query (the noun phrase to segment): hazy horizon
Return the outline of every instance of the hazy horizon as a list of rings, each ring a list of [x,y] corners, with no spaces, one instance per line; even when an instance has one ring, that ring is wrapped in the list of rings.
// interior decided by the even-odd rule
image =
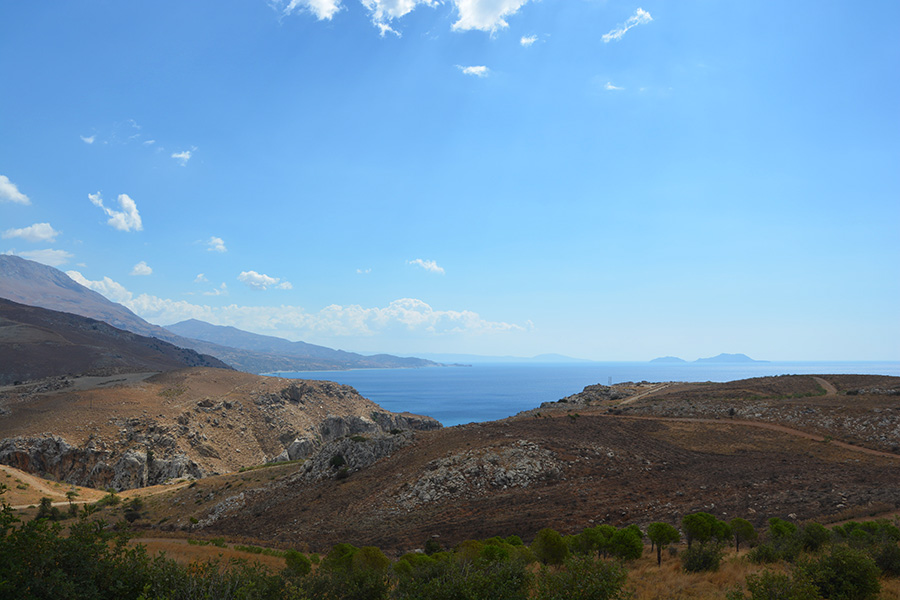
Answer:
[[[899,3],[881,3],[876,11],[848,3],[569,2],[533,1],[246,0],[241,2],[108,3],[92,0],[76,3],[0,3],[0,63],[5,85],[0,104],[0,251],[47,263],[157,325],[192,319],[362,353],[530,356],[555,353],[595,361],[639,361],[673,355],[689,360],[730,352],[775,361],[900,361],[900,110]]]

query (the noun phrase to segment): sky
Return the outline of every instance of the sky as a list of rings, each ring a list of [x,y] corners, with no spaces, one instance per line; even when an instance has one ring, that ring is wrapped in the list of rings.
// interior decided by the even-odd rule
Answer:
[[[219,0],[132,2],[0,2],[0,250],[51,265],[162,326],[190,318],[357,352],[448,353],[530,356],[549,352],[596,360],[647,360],[668,354],[691,360],[730,351],[768,360],[900,360],[900,13],[900,3],[816,1],[422,0]]]

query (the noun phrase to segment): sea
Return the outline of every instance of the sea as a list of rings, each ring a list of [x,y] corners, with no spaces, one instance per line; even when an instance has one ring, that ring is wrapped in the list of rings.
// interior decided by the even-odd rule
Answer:
[[[699,363],[594,362],[584,363],[480,363],[469,366],[449,366],[406,369],[372,369],[277,373],[281,377],[310,380],[326,380],[352,386],[364,396],[390,411],[432,416],[446,426],[502,419],[579,392],[587,385],[632,382],[723,382],[756,377],[792,374],[872,374],[900,376],[900,362],[793,362]]]

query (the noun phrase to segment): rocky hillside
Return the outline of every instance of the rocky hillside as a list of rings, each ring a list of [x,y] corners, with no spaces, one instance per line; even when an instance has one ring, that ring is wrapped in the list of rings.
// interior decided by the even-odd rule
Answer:
[[[125,489],[155,484],[176,477],[196,477],[229,472],[275,460],[294,460],[308,457],[325,445],[354,435],[373,439],[398,436],[404,431],[440,428],[440,424],[431,418],[388,412],[358,394],[353,388],[328,382],[304,382],[208,368],[193,368],[161,374],[144,379],[120,377],[98,381],[85,390],[78,381],[0,391],[0,463],[58,480],[92,487]]]
[[[142,336],[113,327],[104,322],[72,314],[23,305],[0,298],[0,385],[69,374],[103,375],[126,372],[167,371],[192,366],[231,368],[218,359],[167,343],[155,338]]]

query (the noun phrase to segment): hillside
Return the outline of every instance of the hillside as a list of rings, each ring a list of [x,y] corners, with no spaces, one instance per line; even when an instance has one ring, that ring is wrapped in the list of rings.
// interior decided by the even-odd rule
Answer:
[[[466,539],[516,534],[528,539],[545,526],[570,534],[593,524],[644,524],[657,520],[676,522],[682,515],[703,510],[722,518],[745,517],[760,525],[772,515],[795,521],[813,518],[827,521],[896,510],[900,504],[900,455],[841,443],[838,435],[827,437],[791,427],[760,421],[745,412],[741,419],[685,418],[627,414],[628,401],[661,385],[618,387],[623,394],[614,400],[602,393],[583,403],[559,402],[506,420],[412,433],[411,441],[374,463],[355,462],[355,457],[376,440],[337,440],[294,469],[243,483],[237,492],[230,476],[216,477],[160,497],[147,524],[165,519],[162,529],[296,544],[303,541],[320,553],[338,542],[377,546],[398,553],[421,547],[427,539],[437,539],[445,548]],[[893,396],[873,391],[900,388],[899,379],[858,377],[855,381],[837,379],[838,396],[810,395],[795,401],[798,411],[861,403],[870,416],[881,416],[881,433],[888,434],[897,427]],[[806,376],[714,384],[683,384],[683,405],[690,405],[697,390],[714,394],[729,407],[753,406],[743,399],[750,391],[761,397],[807,387]],[[346,458],[349,476],[343,477],[328,461],[338,454]]]
[[[323,347],[290,342],[267,336],[259,336],[238,330],[229,331],[228,335],[236,340],[254,339],[253,348],[239,348],[181,335],[147,322],[128,309],[81,285],[57,269],[12,255],[0,255],[0,297],[19,303],[83,316],[103,321],[121,329],[142,335],[161,339],[177,346],[213,356],[239,370],[252,373],[284,371],[330,370],[353,368],[386,368],[427,366],[435,364],[425,360],[382,355],[370,357],[328,349]],[[259,342],[258,338],[277,341],[279,347],[294,344],[317,349],[304,355],[295,351],[284,353],[275,348]],[[215,337],[210,331],[219,332],[213,325],[203,324],[208,337]],[[203,322],[197,321],[192,328],[200,330],[196,325]]]
[[[26,385],[0,391],[0,463],[54,479],[91,487],[124,489],[146,486],[181,477],[200,477],[264,463],[281,455],[282,460],[305,458],[332,440],[352,435],[384,436],[400,439],[402,431],[441,427],[434,419],[385,411],[350,388],[329,382],[298,381],[209,368],[190,368],[148,377],[111,377],[83,387],[78,381],[61,389],[33,389]]]
[[[104,322],[72,314],[24,305],[0,298],[0,385],[61,375],[107,375],[116,373],[169,371],[194,366],[230,368],[218,359],[176,346],[152,337],[141,336],[112,326]]]

